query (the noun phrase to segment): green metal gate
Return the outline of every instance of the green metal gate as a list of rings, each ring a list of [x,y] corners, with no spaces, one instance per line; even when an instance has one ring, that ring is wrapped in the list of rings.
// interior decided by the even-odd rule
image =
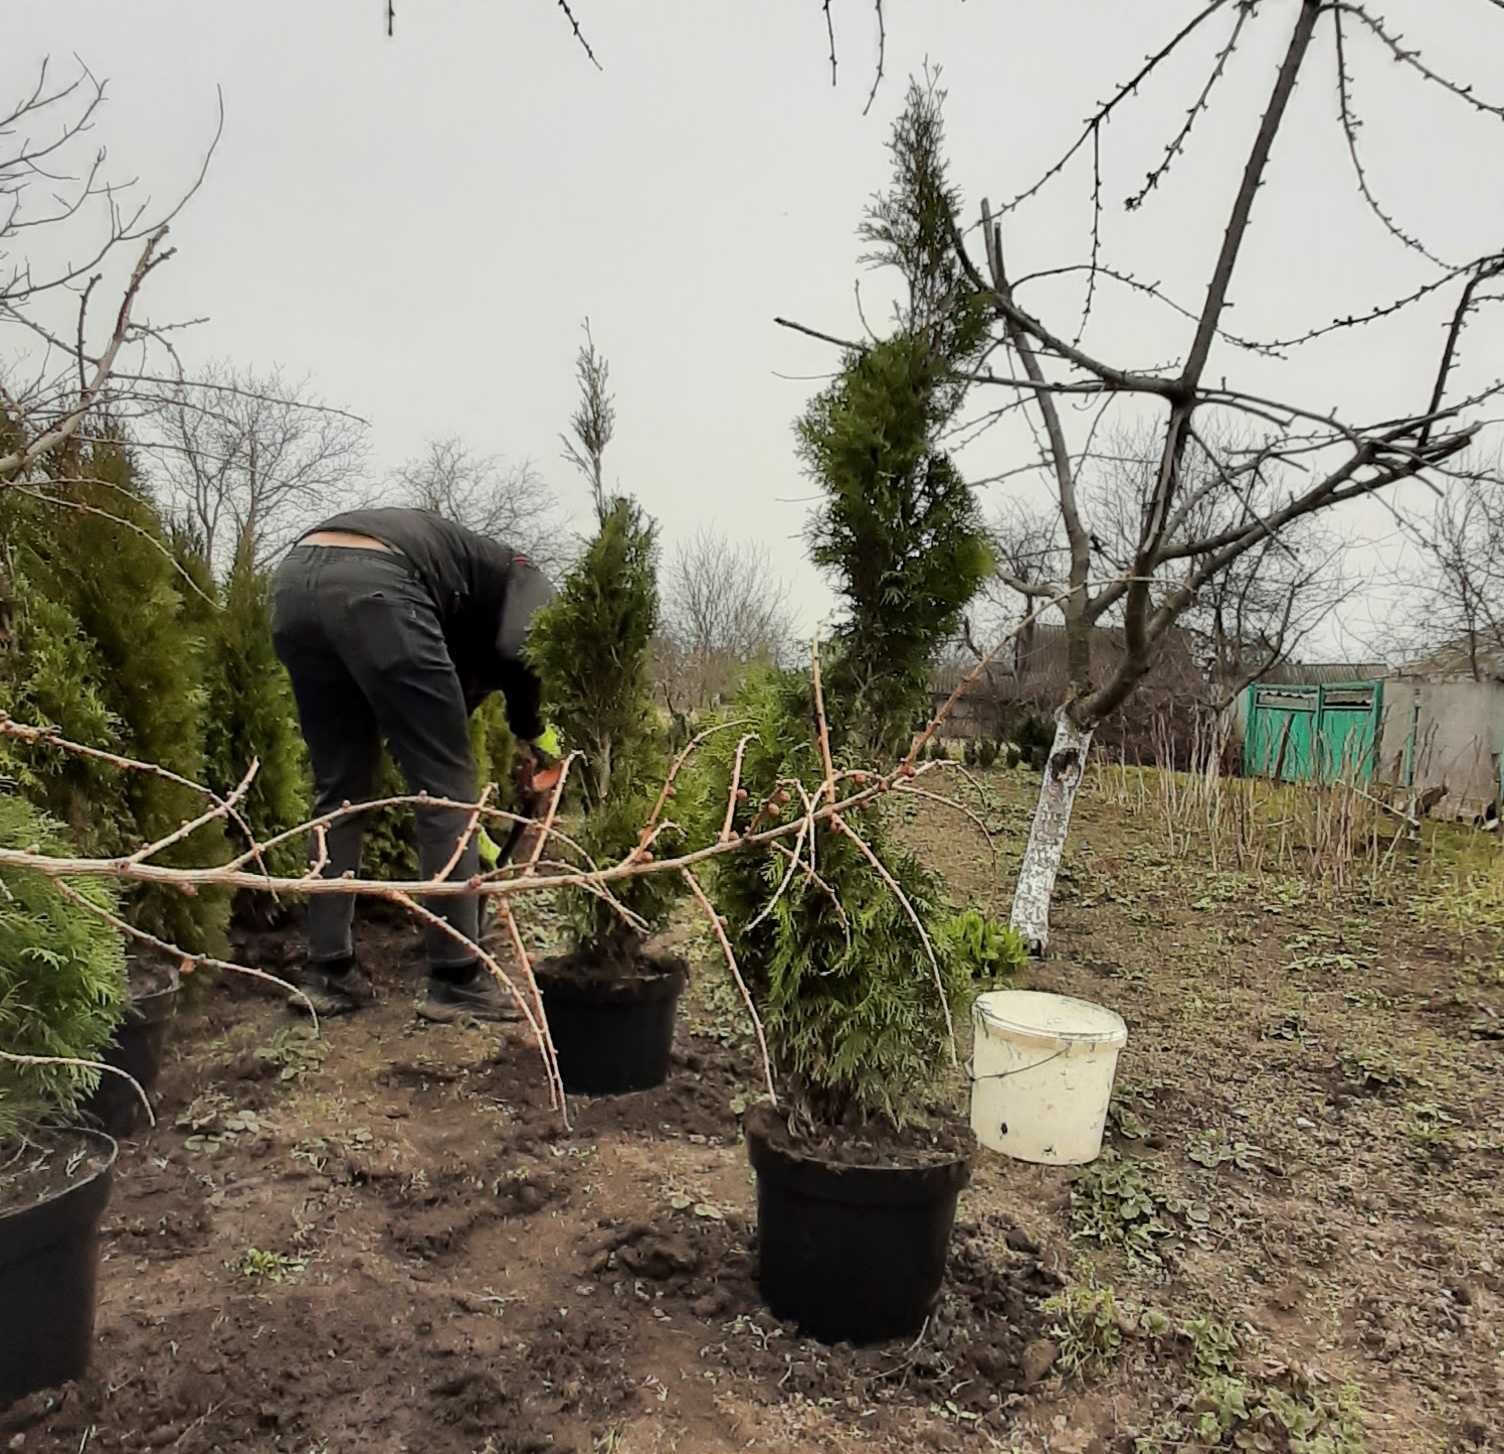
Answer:
[[[1379,744],[1383,696],[1381,681],[1321,685],[1253,685],[1248,689],[1243,766],[1247,774],[1294,782],[1371,781],[1374,772]]]

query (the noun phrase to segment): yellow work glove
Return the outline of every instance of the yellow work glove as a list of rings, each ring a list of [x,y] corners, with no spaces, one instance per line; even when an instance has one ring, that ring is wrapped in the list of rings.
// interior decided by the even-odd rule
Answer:
[[[478,828],[476,838],[480,862],[485,871],[494,871],[500,863],[501,851],[500,847],[483,828]]]

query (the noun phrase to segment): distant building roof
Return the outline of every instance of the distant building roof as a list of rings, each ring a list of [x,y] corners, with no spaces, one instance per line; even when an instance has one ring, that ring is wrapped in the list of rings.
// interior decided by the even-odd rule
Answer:
[[[1287,661],[1276,664],[1259,679],[1265,685],[1326,685],[1377,680],[1390,674],[1390,669],[1385,663],[1371,662],[1344,662],[1300,663]]]
[[[1403,676],[1451,677],[1474,678],[1474,650],[1465,638],[1445,645],[1427,655],[1399,668],[1396,674]],[[1493,640],[1481,640],[1476,643],[1477,674],[1484,679],[1504,680],[1504,644]]]

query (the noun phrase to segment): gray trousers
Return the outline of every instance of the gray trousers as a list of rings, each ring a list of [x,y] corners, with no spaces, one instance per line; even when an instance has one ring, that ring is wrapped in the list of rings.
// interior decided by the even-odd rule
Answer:
[[[477,789],[464,696],[430,594],[402,556],[378,550],[300,544],[289,553],[274,578],[272,615],[275,650],[289,673],[315,782],[314,812],[321,815],[373,797],[384,739],[411,792],[473,803]],[[352,955],[352,895],[310,895],[306,921],[309,956],[315,962],[340,960]],[[441,872],[468,824],[469,813],[458,808],[420,807],[416,812],[421,873],[430,879]],[[328,829],[326,878],[359,872],[364,815],[346,815]],[[461,977],[476,960],[453,936],[432,925],[425,931],[431,970],[445,978]],[[468,896],[431,898],[427,906],[473,943],[478,937],[478,900]],[[478,871],[477,847],[472,840],[451,875],[465,879]]]

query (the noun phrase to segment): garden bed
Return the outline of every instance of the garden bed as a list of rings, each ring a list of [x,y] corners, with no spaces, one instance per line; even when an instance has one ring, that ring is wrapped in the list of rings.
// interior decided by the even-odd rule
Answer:
[[[1168,851],[1156,812],[1129,812],[1089,789],[1056,920],[1055,953],[1030,983],[1111,1004],[1130,1024],[1105,1160],[1082,1172],[982,1159],[964,1200],[941,1308],[917,1342],[852,1351],[800,1340],[756,1300],[751,1181],[738,1117],[760,1076],[735,1004],[710,988],[714,959],[698,952],[669,1084],[641,1095],[574,1101],[572,1133],[548,1109],[540,1061],[519,1026],[497,1033],[422,1025],[410,1006],[423,978],[418,935],[379,921],[361,931],[383,1002],[309,1042],[275,1001],[237,981],[197,991],[184,1006],[162,1078],[161,1125],[125,1143],[104,1225],[97,1358],[86,1382],[0,1412],[0,1438],[17,1450],[387,1450],[463,1454],[979,1449],[1124,1454],[1197,1411],[1209,1364],[1266,1401],[1349,1409],[1367,1449],[1388,1454],[1485,1448],[1503,1436],[1497,1355],[1504,1298],[1497,1229],[1504,1220],[1504,995],[1496,920],[1436,918],[1438,855],[1399,868],[1377,904],[1355,890],[1333,895],[1278,870],[1247,874]],[[943,807],[925,804],[909,824],[964,901],[1001,909],[1012,872],[966,844]],[[1024,773],[993,775],[998,825],[1022,822],[1031,783]],[[274,970],[293,940],[262,932],[241,951]]]

